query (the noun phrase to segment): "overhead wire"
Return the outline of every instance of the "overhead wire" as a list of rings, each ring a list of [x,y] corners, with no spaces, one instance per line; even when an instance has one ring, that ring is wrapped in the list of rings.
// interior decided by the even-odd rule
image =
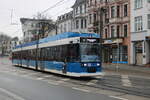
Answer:
[[[43,14],[52,9],[58,6],[60,6],[64,4],[68,1],[70,0],[61,0],[59,1],[50,7],[49,7],[40,13],[41,14]],[[17,31],[22,29],[18,29],[18,30],[13,33],[13,34],[19,32]],[[70,8],[68,6],[65,10]],[[59,13],[55,14],[56,17],[57,14]],[[63,11],[64,11],[64,10],[63,10]]]
[[[40,14],[42,14],[58,6],[59,6],[59,4],[63,5],[61,3],[65,1],[66,0],[62,0],[56,3],[50,7],[41,12]],[[67,0],[67,1],[68,1],[69,0]]]

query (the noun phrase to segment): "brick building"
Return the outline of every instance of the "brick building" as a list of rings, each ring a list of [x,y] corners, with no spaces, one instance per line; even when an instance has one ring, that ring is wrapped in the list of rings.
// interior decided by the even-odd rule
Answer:
[[[103,62],[110,63],[130,63],[130,0],[88,0],[88,10],[89,16],[88,14],[89,21],[88,30],[91,32],[96,32],[101,33],[101,34],[103,38]]]

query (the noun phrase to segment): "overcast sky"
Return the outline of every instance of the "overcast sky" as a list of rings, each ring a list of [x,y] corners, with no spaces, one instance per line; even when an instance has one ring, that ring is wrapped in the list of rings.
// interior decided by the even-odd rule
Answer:
[[[20,20],[18,20],[22,17],[27,18],[32,18],[34,14],[35,16],[37,12],[41,12],[57,3],[58,2],[62,0],[0,0],[0,32],[3,32],[8,35],[12,37],[17,36],[22,37],[23,34],[22,33]],[[46,13],[54,19],[56,20],[57,16],[58,16],[65,13],[66,12],[68,12],[72,9],[68,9],[74,4],[75,0],[66,0],[60,4],[56,7],[46,12]],[[11,25],[11,11],[13,8],[13,14],[12,21],[13,23],[17,23],[19,25]]]

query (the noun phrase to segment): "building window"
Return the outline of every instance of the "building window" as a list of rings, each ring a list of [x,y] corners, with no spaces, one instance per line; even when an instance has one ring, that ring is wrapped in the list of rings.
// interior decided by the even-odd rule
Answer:
[[[143,29],[143,27],[142,16],[138,16],[140,17],[135,17],[135,31],[142,31]]]
[[[124,6],[124,17],[128,16],[128,5],[126,3]]]
[[[148,14],[148,29],[150,29],[150,14]]]
[[[86,13],[86,11],[87,5],[85,3],[84,8],[84,13]]]
[[[119,39],[120,34],[119,36],[120,32],[120,26],[118,24],[117,29],[117,36]]]
[[[82,14],[82,4],[80,7],[80,14]]]
[[[105,34],[104,32],[105,35],[106,40],[108,37],[108,29],[105,29]]]
[[[115,6],[112,6],[111,9],[111,18],[114,18],[115,16]]]
[[[76,20],[76,29],[80,28],[79,27],[79,20]]]
[[[78,6],[76,9],[76,16],[78,13]]]
[[[93,15],[89,14],[89,24],[92,24],[92,16]]]
[[[87,28],[87,21],[86,18],[84,24],[85,28]]]
[[[111,38],[114,38],[115,36],[115,26],[111,26]]]
[[[117,17],[120,17],[120,6],[117,6]]]
[[[124,25],[124,36],[127,37],[128,33],[128,25]]]
[[[142,8],[143,7],[142,2],[144,0],[135,0],[135,9]]]
[[[81,21],[81,29],[85,28],[84,27],[84,26],[83,23],[84,25],[84,20],[82,18]]]
[[[94,21],[95,23],[97,19],[97,15],[95,14],[94,14]]]

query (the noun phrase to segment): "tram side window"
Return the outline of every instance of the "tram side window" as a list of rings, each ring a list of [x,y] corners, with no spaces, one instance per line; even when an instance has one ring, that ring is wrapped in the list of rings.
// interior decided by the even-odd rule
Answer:
[[[61,48],[61,55],[60,53],[61,57],[62,62],[63,61],[67,60],[67,45],[65,45],[61,46],[62,50]]]
[[[45,56],[45,48],[42,48],[41,51],[41,57],[44,61],[46,57]]]
[[[36,58],[36,50],[34,49],[32,50],[31,51],[31,56],[32,60],[35,60]]]
[[[74,61],[72,62],[76,61],[79,61],[79,45],[77,44],[72,44],[68,45],[68,60],[70,61]]]

